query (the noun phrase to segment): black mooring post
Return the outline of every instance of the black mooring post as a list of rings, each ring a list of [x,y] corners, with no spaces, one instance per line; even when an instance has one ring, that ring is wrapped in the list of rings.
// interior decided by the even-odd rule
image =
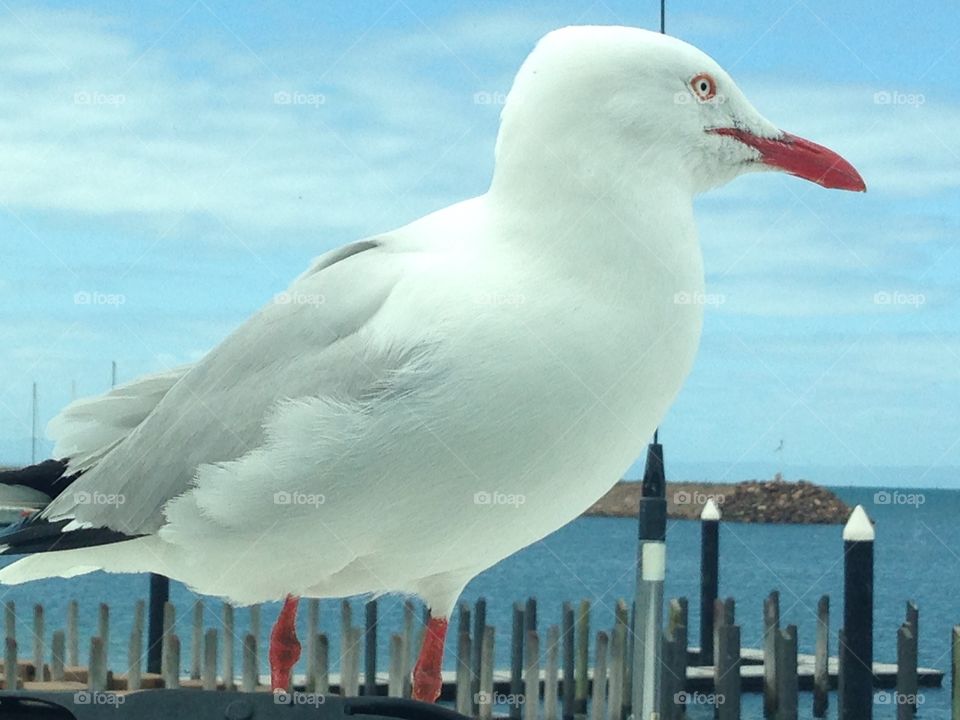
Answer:
[[[711,497],[704,507],[701,516],[701,570],[700,615],[700,665],[714,665],[714,603],[719,593],[719,534],[720,514],[719,509]]]
[[[845,646],[840,655],[844,666],[842,670],[842,689],[839,701],[839,717],[845,720],[871,720],[873,701],[873,595],[874,573],[874,529],[862,506],[857,505],[843,531],[844,547],[844,584],[843,639]]]
[[[149,577],[148,637],[148,649],[147,668],[148,672],[160,674],[161,670],[163,622],[165,604],[169,601],[169,579],[162,575],[151,573]]]

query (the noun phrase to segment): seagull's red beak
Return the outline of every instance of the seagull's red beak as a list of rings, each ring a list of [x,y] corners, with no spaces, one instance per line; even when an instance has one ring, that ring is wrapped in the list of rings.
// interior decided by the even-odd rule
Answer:
[[[866,186],[861,176],[851,164],[835,152],[813,142],[785,132],[778,138],[764,138],[738,128],[723,127],[712,129],[708,132],[732,137],[753,148],[759,152],[763,163],[828,188],[862,192],[866,191]]]

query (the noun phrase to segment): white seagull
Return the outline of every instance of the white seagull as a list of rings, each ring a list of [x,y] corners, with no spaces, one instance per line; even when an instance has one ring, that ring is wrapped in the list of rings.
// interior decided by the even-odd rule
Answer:
[[[430,620],[414,674],[414,696],[431,702],[437,697],[447,618],[470,578],[577,517],[608,490],[641,452],[691,370],[701,330],[704,274],[692,209],[693,196],[753,170],[781,170],[830,188],[863,191],[866,185],[851,165],[826,148],[781,131],[758,113],[722,68],[702,51],[671,37],[629,27],[567,27],[544,36],[519,70],[502,113],[491,186],[484,195],[456,203],[399,228],[330,251],[199,362],[68,406],[51,424],[55,460],[29,470],[33,489],[51,497],[49,504],[0,537],[7,554],[35,553],[0,571],[3,584],[90,572],[156,572],[239,604],[287,599],[271,638],[272,684],[284,688],[300,651],[293,627],[298,599],[398,592],[419,595],[430,608]],[[3,481],[20,486],[16,472]]]

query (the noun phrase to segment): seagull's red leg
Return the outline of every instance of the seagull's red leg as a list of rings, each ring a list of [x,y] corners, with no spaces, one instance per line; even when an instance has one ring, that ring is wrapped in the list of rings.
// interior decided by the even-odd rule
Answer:
[[[296,616],[299,598],[289,594],[285,599],[283,607],[271,632],[270,640],[269,657],[271,672],[271,686],[273,691],[286,691],[290,685],[291,671],[300,656],[301,646],[296,636]]]
[[[442,688],[442,681],[441,672],[445,638],[448,625],[448,618],[431,616],[425,630],[422,646],[413,673],[412,697],[416,700],[432,703],[438,699]]]

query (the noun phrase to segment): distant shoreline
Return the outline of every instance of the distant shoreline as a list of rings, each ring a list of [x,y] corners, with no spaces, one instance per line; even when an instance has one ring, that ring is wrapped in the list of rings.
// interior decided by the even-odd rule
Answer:
[[[804,480],[786,481],[778,477],[771,480],[758,481],[754,480],[734,483],[682,482],[667,482],[668,517],[676,519],[698,519],[705,503],[712,497],[720,509],[723,519],[727,521],[750,523],[789,524],[844,524],[852,509],[830,489]],[[616,517],[636,517],[642,484],[638,481],[620,481],[602,498],[584,513],[585,516]]]

